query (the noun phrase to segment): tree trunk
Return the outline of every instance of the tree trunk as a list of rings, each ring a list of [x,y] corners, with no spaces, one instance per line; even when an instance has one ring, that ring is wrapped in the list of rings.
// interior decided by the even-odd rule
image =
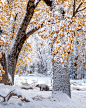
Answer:
[[[53,62],[53,92],[52,92],[54,96],[55,92],[62,91],[64,93],[65,93],[70,97],[71,97],[70,88],[70,81],[69,76],[68,65],[65,65],[64,69],[63,70],[62,65],[60,61],[60,57],[58,55],[57,62]]]
[[[8,76],[7,69],[7,65],[5,53],[2,53],[2,58],[0,60],[1,65],[3,66],[3,69],[5,72],[6,73],[2,75],[2,80],[0,80],[0,83],[5,83],[3,84],[8,85]]]
[[[9,54],[7,58],[8,59],[7,62],[8,72],[9,80],[9,84],[13,85],[14,83],[14,78],[15,72],[16,62],[17,64],[15,56],[11,54]]]
[[[70,88],[70,83],[69,74],[68,65],[65,64],[64,69],[63,68],[61,63],[60,60],[61,57],[59,55],[57,58],[57,62],[54,62],[54,60],[52,65],[53,71],[53,88],[52,95],[55,96],[54,93],[55,95],[57,91],[58,94],[58,91],[63,91],[61,92],[65,93],[70,97],[71,97]],[[58,16],[57,19],[59,20],[63,20],[64,18],[64,16],[65,12],[63,7],[59,5],[59,6],[58,8],[56,0],[52,0],[51,10],[52,9],[53,9],[60,14],[54,14]],[[63,45],[63,42],[61,39],[62,43]],[[53,57],[54,59],[54,56]]]
[[[29,0],[27,4],[26,13],[21,24],[16,37],[15,40],[14,45],[12,42],[13,46],[13,47],[10,48],[10,51],[7,57],[7,68],[9,80],[9,84],[13,85],[14,83],[15,68],[17,63],[18,57],[24,43],[27,38],[26,35],[26,30],[29,23],[33,15],[35,7],[34,6],[34,1],[36,0]]]

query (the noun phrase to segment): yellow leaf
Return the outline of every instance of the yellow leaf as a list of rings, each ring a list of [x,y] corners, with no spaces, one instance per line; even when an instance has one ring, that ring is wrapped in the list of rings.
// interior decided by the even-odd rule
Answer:
[[[15,17],[14,13],[13,15],[12,13],[12,17]]]
[[[6,21],[6,18],[4,17],[1,18],[3,19],[1,20]]]
[[[66,54],[67,57],[69,57],[69,54]]]
[[[19,73],[19,78],[21,76]]]
[[[83,66],[85,67],[86,62],[83,62]]]
[[[23,48],[26,50],[24,51],[28,51],[28,47]]]
[[[3,71],[3,67],[1,66],[0,66],[0,71],[2,69]]]
[[[61,62],[61,64],[64,64],[64,62]]]
[[[25,65],[28,67],[28,64]]]
[[[0,45],[3,45],[4,44],[3,41],[0,41]]]
[[[17,66],[15,70],[16,71],[18,71]]]
[[[64,69],[64,65],[62,68]]]
[[[39,44],[42,46],[43,44],[43,42]]]
[[[0,73],[5,74],[5,71],[3,70],[0,71],[2,72]]]
[[[35,45],[38,46],[38,44]]]
[[[2,77],[0,77],[0,80],[2,80]]]
[[[67,62],[64,63],[67,64]]]
[[[74,49],[71,49],[71,51],[74,51]]]
[[[41,10],[37,8],[33,11],[39,11]]]
[[[30,48],[30,51],[32,51],[32,48]]]
[[[75,65],[75,62],[73,62],[73,65]]]
[[[84,37],[85,42],[86,40],[86,38]]]
[[[28,42],[27,46],[31,48],[31,46]]]
[[[71,55],[74,55],[72,54],[74,53],[70,52]]]
[[[51,59],[51,63],[52,62],[55,60]]]
[[[79,50],[79,46],[77,46],[77,50]]]
[[[57,62],[57,59],[55,59],[54,62]]]
[[[20,72],[21,73],[22,73],[21,69]]]
[[[0,53],[0,58],[2,58],[2,55]]]
[[[76,0],[76,3],[80,3],[82,1],[78,1]]]

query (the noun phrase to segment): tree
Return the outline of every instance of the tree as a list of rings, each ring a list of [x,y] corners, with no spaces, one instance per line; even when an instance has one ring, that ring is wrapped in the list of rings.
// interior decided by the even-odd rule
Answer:
[[[9,41],[6,43],[7,47],[8,47],[7,51],[9,52],[7,55],[7,60],[6,64],[7,63],[6,65],[9,67],[7,69],[8,73],[10,80],[9,78],[10,83],[14,83],[14,75],[15,69],[17,62],[19,54],[24,43],[27,38],[41,27],[43,24],[42,24],[39,26],[35,27],[35,30],[34,28],[27,33],[27,34],[25,33],[28,25],[33,15],[34,11],[34,10],[38,4],[40,0],[35,4],[35,2],[34,4],[35,0],[30,0],[27,2],[27,6],[25,15],[23,20],[20,26],[16,36],[15,37],[13,36],[14,34],[14,29],[16,25],[15,20],[14,21],[12,24],[12,30],[10,34],[11,36],[11,44]],[[5,4],[4,7],[2,2],[1,1],[2,9],[5,8],[4,11],[6,14],[10,14],[8,15],[10,20],[8,21],[12,21],[10,15],[12,15],[13,19],[16,19],[17,15],[18,14],[14,15],[12,12],[12,9],[15,8],[11,5],[13,5],[13,1],[12,3],[10,0],[8,1],[6,2],[8,2],[8,6],[5,7]],[[2,21],[3,21],[7,23],[6,20],[9,20],[2,14],[1,13]],[[15,7],[16,9],[16,7],[17,3],[16,5],[17,0],[14,2]],[[8,9],[9,7],[9,13],[5,10]],[[46,0],[46,4],[47,2],[47,0]],[[0,44],[3,45],[3,44],[4,43]],[[12,43],[13,42],[14,40],[14,43]],[[14,9],[13,11],[15,11]],[[9,37],[7,38],[9,39]],[[13,39],[15,38],[15,40]],[[8,45],[9,43],[9,47]],[[12,76],[12,80],[11,78]]]
[[[10,83],[14,84],[14,75],[16,66],[18,59],[19,54],[26,39],[32,34],[37,31],[38,31],[38,35],[45,39],[48,38],[50,39],[50,44],[52,51],[53,58],[52,61],[53,63],[54,81],[53,87],[54,91],[62,90],[62,91],[66,93],[70,96],[70,85],[69,81],[68,64],[68,60],[69,54],[72,55],[74,50],[73,49],[71,46],[71,42],[73,46],[73,44],[74,38],[76,41],[76,37],[80,34],[83,34],[84,40],[86,40],[85,34],[85,30],[86,24],[84,23],[85,21],[85,17],[83,14],[84,12],[85,14],[86,4],[85,0],[79,1],[81,0],[67,0],[63,1],[63,0],[59,2],[58,0],[52,0],[54,1],[49,0],[45,0],[40,2],[40,0],[36,2],[34,1],[36,0],[31,0],[27,1],[27,0],[24,1],[27,5],[25,14],[21,15],[19,17],[24,16],[21,23],[21,25],[19,21],[18,23],[20,26],[17,25],[16,18],[18,16],[17,12],[19,7],[20,9],[20,3],[22,4],[21,0],[19,3],[19,5],[17,0],[15,0],[12,2],[9,0],[8,5],[8,6],[2,4],[4,3],[0,2],[1,3],[2,11],[4,8],[4,13],[0,15],[2,19],[1,21],[2,25],[1,27],[4,26],[2,22],[6,23],[7,28],[9,27],[8,23],[10,24],[10,32],[3,32],[5,33],[7,37],[5,39],[9,38],[11,35],[11,40],[9,41],[3,42],[2,38],[1,40],[0,47],[1,48],[5,49],[3,45],[5,44],[7,46],[6,59],[5,58],[6,61],[7,71]],[[33,16],[34,12],[35,11],[39,12],[41,10],[41,13],[36,13],[35,16],[36,20],[32,22],[31,19],[33,19],[34,15]],[[42,10],[38,6],[42,5],[46,7],[44,10]],[[46,17],[46,20],[39,20],[41,15],[45,19]],[[43,26],[47,27],[42,31],[38,28],[42,28]],[[83,64],[85,67],[86,62],[84,58]],[[29,28],[28,32],[26,32],[27,28],[29,24]],[[48,6],[52,6],[50,7],[45,6],[44,1]],[[6,19],[5,14],[9,15],[8,16]],[[13,32],[18,30],[17,34]],[[5,11],[9,8],[9,12]],[[12,21],[13,22],[11,26],[10,21]],[[13,21],[11,20],[12,16],[14,20]],[[55,75],[57,75],[59,76],[55,78]],[[82,19],[79,18],[80,14]],[[85,53],[85,50],[82,52]],[[59,83],[61,83],[60,85],[59,87]],[[15,14],[11,13],[14,12]],[[45,13],[46,10],[46,15]],[[79,15],[77,14],[80,13]],[[9,22],[7,23],[8,20]],[[10,36],[7,35],[9,34]],[[79,51],[79,46],[78,49]],[[2,59],[2,54],[1,57]],[[14,4],[14,8],[13,6]],[[17,7],[18,4],[18,8]],[[32,25],[32,29],[31,27]],[[57,79],[58,77],[58,81]],[[58,82],[58,86],[57,84]]]

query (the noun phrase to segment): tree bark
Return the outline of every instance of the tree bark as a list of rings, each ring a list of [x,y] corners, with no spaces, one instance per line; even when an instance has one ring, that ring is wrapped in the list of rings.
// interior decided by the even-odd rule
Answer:
[[[9,84],[13,85],[14,83],[14,78],[15,70],[18,58],[19,54],[26,39],[32,34],[40,28],[39,26],[39,28],[35,28],[35,30],[33,29],[29,32],[26,34],[26,30],[29,23],[33,15],[34,11],[34,9],[37,7],[34,7],[34,1],[36,0],[29,0],[27,4],[27,7],[25,16],[22,22],[22,24],[21,24],[16,37],[15,41],[13,45],[14,46],[10,48],[10,51],[8,55],[7,56],[7,65],[6,63],[7,67],[7,71],[9,79]],[[44,24],[41,24],[41,28],[43,25]]]
[[[0,83],[5,83],[3,84],[8,85],[8,79],[7,66],[6,57],[5,53],[2,53],[2,58],[0,60],[1,65],[3,66],[3,70],[5,71],[5,74],[2,75],[2,80],[0,80]]]
[[[14,46],[10,48],[10,51],[7,58],[8,60],[7,65],[8,69],[9,81],[10,81],[9,84],[10,82],[13,86],[14,82],[14,77],[15,69],[17,62],[19,54],[26,39],[27,39],[26,34],[26,30],[29,23],[33,15],[35,7],[34,6],[34,1],[36,0],[29,0],[27,4],[27,7],[25,16],[22,22],[22,24],[21,24],[16,37],[15,41],[13,45]]]
[[[57,57],[57,62],[55,62],[53,61],[53,92],[52,92],[54,96],[55,92],[62,91],[63,93],[66,93],[68,96],[71,97],[71,93],[70,93],[70,79],[69,79],[69,70],[68,70],[68,65],[65,64],[64,69],[62,68],[62,65],[60,61],[60,57],[59,56]],[[54,92],[54,91],[56,91]]]
[[[14,55],[9,54],[7,58],[7,65],[8,69],[7,67],[8,71],[9,84],[12,85],[14,84],[14,78],[16,65],[16,59]]]
[[[68,64],[66,65],[65,63],[64,70],[60,61],[61,56],[59,55],[57,58],[57,62],[54,62],[54,60],[52,65],[53,71],[53,89],[52,94],[54,97],[57,91],[58,94],[58,91],[63,91],[61,92],[65,93],[70,97],[71,97],[70,86],[69,72],[68,68]],[[65,15],[64,8],[63,7],[59,7],[60,10],[62,10],[60,13],[60,17],[59,15],[58,20],[63,20],[64,18],[64,13]],[[55,10],[55,11],[59,11],[58,10],[57,4],[55,0],[53,0],[52,3],[51,8]],[[53,57],[54,59],[54,56]]]
[[[27,8],[25,17],[21,25],[16,38],[15,41],[15,42],[12,48],[10,53],[9,54],[7,58],[8,60],[7,64],[8,70],[7,72],[10,74],[8,74],[10,79],[8,80],[12,81],[10,83],[14,84],[14,75],[15,69],[19,54],[23,45],[23,44],[27,37],[25,33],[28,25],[33,15],[35,7],[34,9],[34,1],[36,0],[29,0],[28,5],[27,3]],[[53,62],[53,91],[62,91],[67,94],[71,97],[70,90],[69,74],[68,70],[68,66],[66,64],[65,69],[62,69],[62,65],[61,65],[59,57],[58,58],[57,64],[56,62]],[[4,64],[3,65],[4,67]],[[5,65],[6,67],[6,64]],[[5,70],[5,67],[4,68]],[[7,76],[6,77],[7,79]]]

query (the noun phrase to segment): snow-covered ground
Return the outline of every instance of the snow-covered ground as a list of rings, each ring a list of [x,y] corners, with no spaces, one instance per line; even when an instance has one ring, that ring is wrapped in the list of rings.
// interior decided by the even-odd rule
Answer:
[[[20,77],[16,76],[15,79],[15,85],[13,86],[11,86],[0,84],[0,95],[4,96],[8,96],[6,95],[11,91],[12,91],[17,94],[22,96],[22,98],[25,98],[31,102],[22,102],[21,99],[16,96],[11,97],[9,101],[4,103],[1,103],[2,102],[2,98],[0,98],[0,104],[0,108],[86,108],[86,80],[71,80],[71,99],[65,94],[61,92],[58,92],[57,97],[58,98],[52,97],[52,91],[40,91],[39,88],[35,87],[35,85],[39,83],[41,84],[41,83],[49,85],[50,89],[52,88],[51,85],[51,78],[47,77],[35,76],[30,76]],[[25,89],[21,89],[22,87],[27,88]],[[31,87],[34,89],[29,89],[29,87]]]

